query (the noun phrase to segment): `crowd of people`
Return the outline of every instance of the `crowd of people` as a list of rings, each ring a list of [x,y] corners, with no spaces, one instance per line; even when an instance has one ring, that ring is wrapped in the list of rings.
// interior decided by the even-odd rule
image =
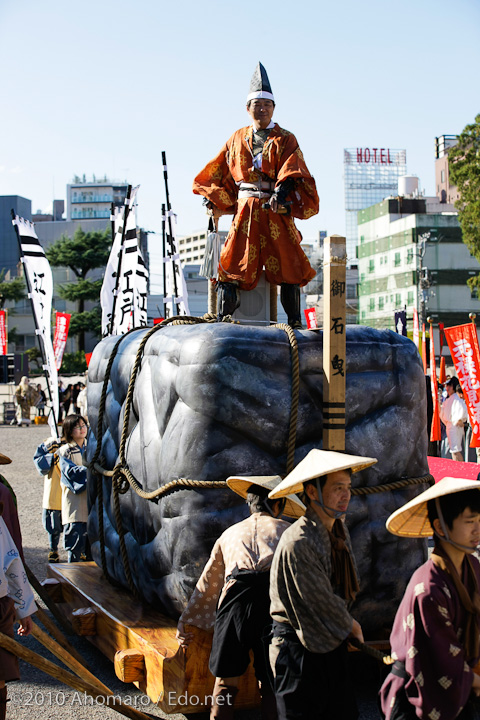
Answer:
[[[32,409],[40,417],[44,417],[47,398],[45,391],[40,383],[32,384],[27,376],[23,376],[14,391],[15,416],[10,423],[12,426],[16,424],[20,427],[28,427],[31,423]],[[56,418],[59,423],[71,412],[85,416],[87,412],[87,391],[85,383],[80,381],[66,385],[59,379],[58,384],[58,393],[59,401],[56,411]]]

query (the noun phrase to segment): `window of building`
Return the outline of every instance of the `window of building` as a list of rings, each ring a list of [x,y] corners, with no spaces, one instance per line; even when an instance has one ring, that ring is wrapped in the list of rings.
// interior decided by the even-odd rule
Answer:
[[[394,265],[396,267],[400,266],[401,262],[400,252],[396,252],[395,254]]]
[[[384,264],[383,263],[383,257],[381,257],[380,260],[380,265]]]
[[[413,305],[414,303],[414,292],[412,291],[408,291],[407,300],[407,305]]]
[[[370,298],[369,303],[369,307],[370,311],[374,311],[375,309],[375,300],[374,298]]]
[[[402,303],[401,293],[397,293],[395,296],[395,307],[397,308],[401,307]]]
[[[360,276],[360,282],[366,281],[365,280],[365,273],[362,273]]]
[[[378,307],[380,311],[384,309],[384,299],[383,297],[379,297]]]
[[[407,252],[407,264],[411,264],[413,261],[413,249],[408,249]]]
[[[445,171],[443,168],[441,171],[441,182],[444,183],[445,181]]]
[[[357,297],[357,296],[356,289],[357,291],[356,285],[347,285],[347,299],[352,299]]]
[[[364,242],[364,237],[362,234],[360,237],[360,244],[363,244]]]
[[[364,320],[365,320],[366,316],[366,311],[361,311],[361,319]]]
[[[471,289],[471,299],[478,299],[478,288],[474,287],[475,288]]]
[[[370,273],[374,272],[375,268],[374,260],[372,258],[369,262],[368,270],[369,272]]]

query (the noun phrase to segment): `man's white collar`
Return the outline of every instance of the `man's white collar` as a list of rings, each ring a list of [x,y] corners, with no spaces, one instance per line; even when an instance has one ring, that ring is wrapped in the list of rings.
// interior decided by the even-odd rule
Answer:
[[[272,119],[266,129],[272,129],[275,125],[275,123]],[[253,132],[258,132],[255,129],[254,125],[252,123],[252,128]]]

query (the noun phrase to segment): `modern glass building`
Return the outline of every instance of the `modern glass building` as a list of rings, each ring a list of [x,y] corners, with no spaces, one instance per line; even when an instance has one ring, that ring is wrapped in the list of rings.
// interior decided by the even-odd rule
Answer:
[[[406,150],[383,148],[350,148],[344,150],[344,178],[346,221],[346,244],[348,265],[356,264],[356,250],[358,241],[357,222],[357,215],[358,211],[371,206],[390,196],[398,196],[398,178],[406,174]]]

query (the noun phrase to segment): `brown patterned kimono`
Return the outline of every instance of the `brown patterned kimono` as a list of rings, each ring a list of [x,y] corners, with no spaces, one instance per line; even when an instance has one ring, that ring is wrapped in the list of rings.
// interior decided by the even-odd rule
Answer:
[[[262,151],[261,172],[253,166],[252,126],[243,128],[235,132],[219,153],[194,179],[193,192],[204,196],[221,210],[234,213],[234,218],[220,258],[219,279],[223,281],[236,282],[242,290],[252,290],[256,285],[264,266],[268,282],[275,284],[286,283],[304,285],[314,277],[315,273],[299,244],[303,238],[294,223],[293,218],[306,219],[318,213],[319,203],[315,182],[308,170],[294,135],[276,124],[270,130]],[[281,215],[261,207],[269,198],[248,197],[237,199],[239,183],[257,183],[270,180],[275,185],[288,178],[295,178],[295,188],[286,199],[292,202],[291,215]]]

